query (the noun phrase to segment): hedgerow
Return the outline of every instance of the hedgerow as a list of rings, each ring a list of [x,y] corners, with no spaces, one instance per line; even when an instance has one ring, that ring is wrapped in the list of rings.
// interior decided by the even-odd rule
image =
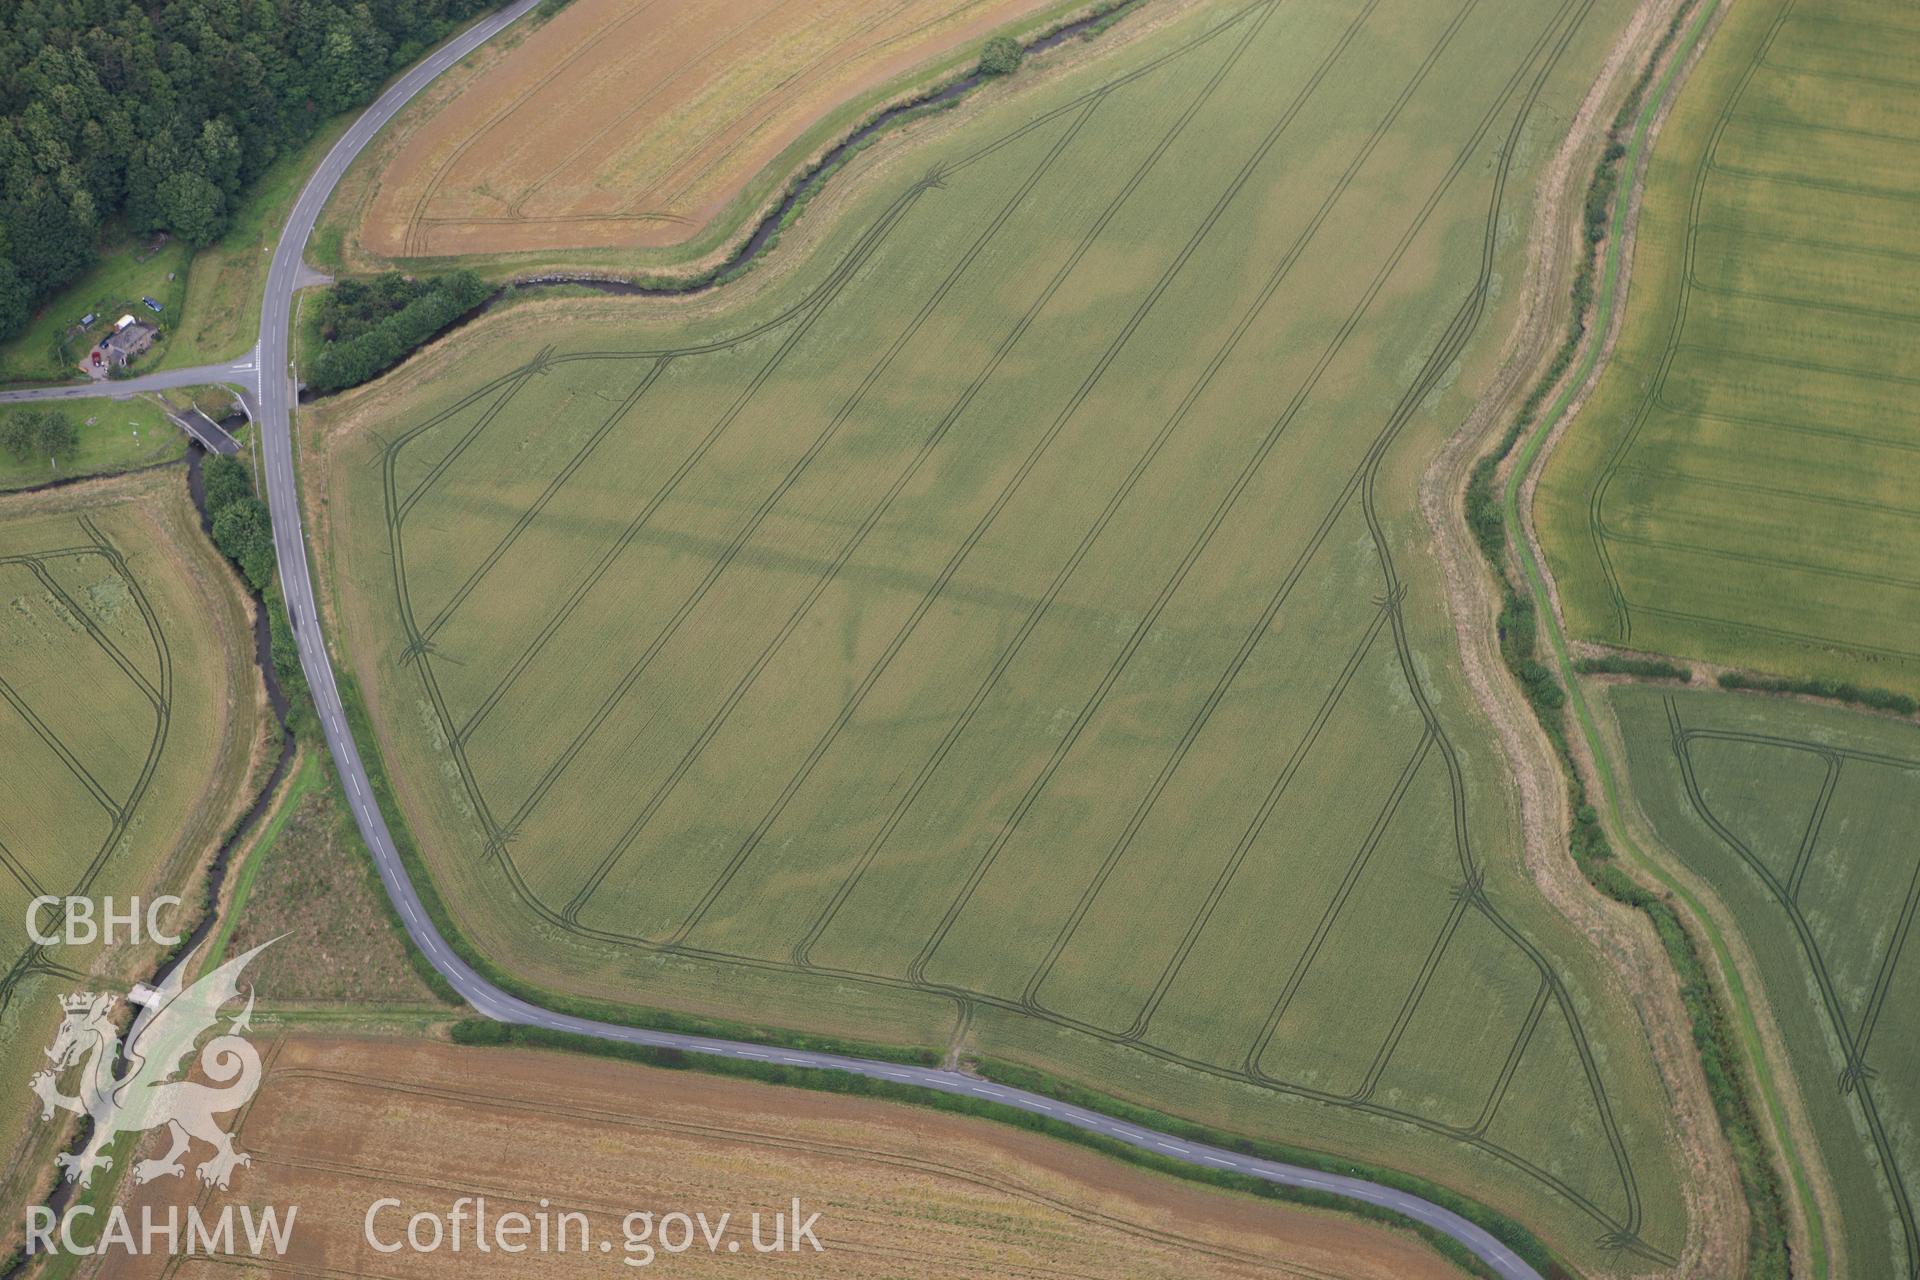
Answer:
[[[1570,292],[1572,304],[1568,332],[1497,445],[1474,465],[1465,493],[1466,520],[1499,585],[1502,602],[1498,620],[1500,653],[1550,742],[1573,804],[1568,849],[1580,871],[1601,893],[1647,914],[1681,982],[1681,995],[1719,1124],[1729,1141],[1749,1211],[1747,1275],[1783,1280],[1790,1275],[1786,1210],[1779,1177],[1762,1136],[1726,1005],[1703,963],[1696,939],[1668,900],[1638,882],[1619,866],[1570,745],[1566,720],[1567,693],[1553,667],[1538,657],[1538,618],[1533,600],[1516,584],[1508,566],[1509,530],[1500,494],[1499,472],[1572,365],[1587,334],[1597,272],[1628,150],[1624,141],[1653,75],[1694,6],[1686,4],[1678,12],[1617,113],[1589,186],[1583,212],[1582,254]],[[1660,678],[1689,678],[1692,673],[1674,664],[1624,658],[1594,662],[1647,663]]]

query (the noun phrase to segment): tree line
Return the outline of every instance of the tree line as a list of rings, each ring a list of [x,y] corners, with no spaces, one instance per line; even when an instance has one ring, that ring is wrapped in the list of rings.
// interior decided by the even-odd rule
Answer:
[[[27,408],[0,419],[0,446],[18,462],[25,463],[36,458],[46,458],[56,464],[71,460],[78,447],[78,432],[72,422],[57,410]]]
[[[266,506],[256,497],[246,466],[234,457],[217,455],[208,458],[203,468],[204,508],[217,548],[239,567],[252,589],[262,592],[272,580],[276,565],[270,517]]]
[[[493,290],[475,273],[470,270],[412,279],[393,271],[368,280],[343,280],[328,290],[319,303],[318,321],[324,346],[305,373],[306,383],[323,394],[360,384],[380,374],[487,299]]]
[[[0,6],[0,339],[19,332],[40,302],[84,272],[95,260],[102,229],[111,221],[139,234],[166,230],[199,248],[219,238],[248,186],[278,157],[308,141],[327,118],[369,101],[383,81],[460,23],[503,2],[496,0],[12,0]]]
[[[236,457],[216,455],[207,458],[202,471],[204,510],[216,547],[239,568],[250,588],[259,593],[266,608],[270,631],[270,658],[279,683],[291,702],[289,726],[305,735],[313,725],[310,694],[276,577],[276,561],[269,510],[256,494],[246,466]]]

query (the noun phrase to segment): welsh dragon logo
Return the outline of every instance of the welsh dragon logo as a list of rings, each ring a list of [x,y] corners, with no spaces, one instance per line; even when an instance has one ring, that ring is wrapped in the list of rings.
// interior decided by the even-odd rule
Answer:
[[[67,1179],[88,1187],[95,1169],[111,1169],[113,1160],[104,1153],[118,1134],[169,1127],[172,1146],[161,1158],[136,1161],[132,1170],[137,1183],[184,1173],[181,1161],[195,1138],[214,1147],[214,1154],[196,1168],[202,1182],[225,1190],[234,1168],[251,1163],[214,1118],[243,1106],[259,1087],[262,1071],[259,1053],[241,1034],[250,1024],[254,995],[249,987],[245,1008],[200,1050],[199,1067],[210,1084],[171,1078],[183,1069],[201,1034],[219,1022],[221,1008],[238,997],[241,971],[270,941],[228,961],[190,986],[183,986],[184,959],[157,988],[138,987],[128,1000],[141,1006],[123,1046],[111,1017],[117,999],[113,995],[79,994],[62,997],[64,1019],[46,1056],[53,1066],[34,1075],[29,1086],[43,1103],[42,1120],[51,1119],[56,1108],[90,1117],[93,1129],[83,1150],[55,1156]],[[61,1093],[58,1077],[82,1061],[79,1094]]]

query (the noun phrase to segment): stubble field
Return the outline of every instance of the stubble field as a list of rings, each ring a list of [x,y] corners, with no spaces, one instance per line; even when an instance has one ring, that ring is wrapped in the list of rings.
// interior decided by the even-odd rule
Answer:
[[[1732,13],[1676,108],[1653,159],[1636,245],[1627,322],[1609,369],[1542,477],[1537,508],[1540,532],[1557,575],[1568,629],[1577,637],[1800,676],[1825,677],[1920,692],[1920,579],[1912,571],[1920,518],[1920,423],[1911,408],[1920,368],[1914,300],[1920,274],[1911,234],[1920,200],[1920,24],[1908,6],[1864,0],[1773,0]]]
[[[1845,1267],[1834,1274],[1911,1277],[1920,1270],[1912,1188],[1920,1181],[1920,1080],[1911,1069],[1920,1047],[1920,948],[1909,944],[1920,899],[1920,858],[1911,836],[1920,820],[1920,737],[1909,726],[1850,713],[1751,696],[1619,686],[1609,696],[1627,747],[1636,798],[1661,838],[1687,868],[1710,885],[1751,945],[1815,1131],[1819,1156],[1837,1189]]]
[[[28,904],[41,895],[105,898],[179,890],[188,873],[212,848],[240,805],[265,699],[243,644],[250,626],[224,565],[199,531],[182,474],[176,471],[0,499],[0,756],[0,986],[0,1076],[20,1091],[0,1140],[0,1200],[15,1206],[52,1175],[48,1142],[59,1126],[38,1124],[38,1108],[19,1102],[60,1013],[58,996],[86,988],[102,947],[37,946],[25,931]],[[111,980],[128,981],[158,948],[115,946]],[[184,911],[160,923],[180,925]],[[57,929],[56,912],[40,922]]]
[[[459,928],[505,974],[587,1000],[1012,1059],[1217,1125],[1414,1170],[1523,1218],[1584,1270],[1619,1273],[1670,1263],[1690,1238],[1656,1067],[1612,973],[1538,896],[1519,863],[1513,802],[1497,750],[1467,699],[1414,497],[1418,474],[1498,355],[1471,340],[1502,327],[1536,175],[1625,16],[1624,3],[1378,0],[1339,14],[1276,4],[1207,7],[1107,60],[1049,80],[872,169],[812,256],[737,308],[535,304],[489,319],[387,381],[302,420],[323,455],[336,607],[409,823]]]
[[[353,228],[359,254],[387,260],[554,250],[678,246],[702,236],[725,211],[743,215],[827,139],[895,87],[940,67],[963,65],[991,33],[1040,13],[1066,11],[1060,0],[752,0],[720,6],[701,0],[577,0],[477,73],[461,73],[401,121],[396,136],[384,144]]]
[[[201,1193],[202,1212],[225,1203],[300,1205],[295,1242],[284,1266],[296,1275],[606,1275],[628,1257],[677,1275],[818,1274],[860,1280],[888,1277],[1009,1276],[1110,1275],[1151,1278],[1434,1280],[1460,1274],[1412,1234],[1180,1182],[989,1121],[941,1115],[903,1105],[832,1097],[552,1053],[296,1037],[274,1044],[264,1082],[234,1138],[254,1159],[232,1194]],[[609,1240],[609,1252],[578,1248],[580,1228],[569,1227],[567,1252],[485,1255],[475,1248],[470,1220],[461,1252],[380,1254],[365,1243],[366,1208],[385,1196],[402,1202],[375,1222],[383,1244],[402,1239],[411,1213],[446,1214],[459,1194],[484,1194],[490,1220],[510,1212],[584,1215],[590,1243]],[[733,1215],[718,1254],[660,1250],[680,1236],[671,1224],[629,1248],[623,1221],[629,1213]],[[761,1212],[760,1243],[773,1243],[775,1211],[791,1244],[790,1202],[799,1196],[823,1251],[756,1253],[751,1213]],[[168,1264],[164,1273],[182,1280],[231,1274],[232,1259]],[[169,1179],[135,1192],[134,1205],[201,1191]],[[137,1260],[114,1275],[160,1275],[163,1268]]]

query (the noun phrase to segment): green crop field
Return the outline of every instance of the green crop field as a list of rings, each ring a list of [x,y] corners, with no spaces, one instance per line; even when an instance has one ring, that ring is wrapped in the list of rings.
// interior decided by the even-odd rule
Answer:
[[[1574,636],[1781,672],[1920,692],[1920,576],[1913,571],[1920,535],[1920,421],[1911,408],[1920,378],[1920,256],[1913,239],[1920,201],[1920,15],[1889,0],[1764,0],[1735,7],[1676,106],[1653,158],[1637,239],[1626,324],[1607,373],[1545,472],[1536,506],[1540,532],[1558,577],[1568,627]]]
[[[702,303],[529,302],[477,323],[383,382],[302,415],[334,606],[408,824],[462,934],[503,973],[581,1000],[1010,1059],[1232,1130],[1413,1170],[1519,1216],[1590,1274],[1670,1265],[1692,1238],[1660,1077],[1612,969],[1539,896],[1525,871],[1507,766],[1467,695],[1415,491],[1423,467],[1475,400],[1513,323],[1536,181],[1631,6],[1607,0],[1374,0],[1357,6],[1206,5],[1103,58],[1043,77],[870,152],[813,207],[771,264]]]
[[[57,996],[95,984],[130,981],[158,948],[114,946],[112,973],[90,976],[103,948],[35,945],[25,931],[28,903],[40,895],[104,898],[177,891],[238,811],[264,700],[247,651],[248,621],[222,562],[199,530],[182,473],[137,476],[54,493],[0,498],[0,761],[0,1027],[0,1075],[23,1089],[60,1014]],[[38,1109],[16,1105],[0,1143],[11,1158],[20,1144],[52,1138],[58,1126],[37,1126]],[[10,1204],[51,1176],[51,1164],[38,1157],[9,1167],[0,1189]]]
[[[1834,1274],[1910,1277],[1920,1270],[1920,1235],[1915,1229],[1914,1189],[1920,1186],[1920,1077],[1911,1069],[1920,1052],[1920,946],[1910,945],[1920,896],[1920,854],[1912,835],[1920,821],[1920,730],[1890,720],[1750,695],[1619,686],[1609,696],[1626,744],[1634,797],[1662,839],[1734,917],[1755,958],[1817,1137],[1817,1150],[1836,1191],[1841,1220],[1833,1224],[1847,1263]]]

